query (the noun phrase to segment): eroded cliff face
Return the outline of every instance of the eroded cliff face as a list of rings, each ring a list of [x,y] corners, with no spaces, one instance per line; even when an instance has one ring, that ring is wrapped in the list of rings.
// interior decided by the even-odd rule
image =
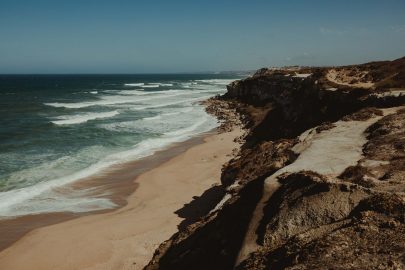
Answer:
[[[379,62],[355,66],[328,68],[307,68],[261,69],[254,76],[228,85],[228,94],[208,102],[208,111],[224,119],[223,130],[230,130],[233,124],[244,125],[247,129],[245,141],[237,156],[224,165],[221,181],[224,196],[216,198],[213,209],[196,222],[181,230],[160,246],[146,269],[396,269],[405,269],[405,84],[403,80],[405,58],[390,62]]]
[[[256,107],[262,107],[269,103],[273,104],[274,109],[266,116],[250,134],[251,140],[272,140],[280,138],[293,138],[308,129],[326,122],[335,122],[344,116],[366,107],[380,107],[397,106],[405,103],[405,89],[375,86],[368,88],[361,87],[356,84],[340,84],[336,81],[330,81],[328,75],[332,69],[322,68],[305,69],[260,70],[251,77],[244,80],[236,81],[230,84],[224,98],[230,100],[236,99],[246,104],[250,104]],[[393,74],[388,73],[389,78],[398,73],[392,70]],[[349,70],[355,68],[350,66]],[[400,66],[401,70],[405,68]]]

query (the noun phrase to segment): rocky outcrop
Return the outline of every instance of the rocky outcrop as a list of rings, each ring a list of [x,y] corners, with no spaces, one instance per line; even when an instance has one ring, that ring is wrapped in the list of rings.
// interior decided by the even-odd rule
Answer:
[[[363,152],[363,158],[359,160],[357,165],[349,167],[342,174],[340,178],[345,181],[355,183],[362,186],[369,187],[383,191],[390,192],[405,191],[405,109],[399,109],[396,113],[385,116],[367,129],[368,137],[368,142],[364,145]]]
[[[396,61],[371,63],[355,66],[327,68],[307,68],[261,69],[251,77],[228,85],[228,93],[209,102],[208,111],[222,118],[224,122],[243,124],[247,129],[245,141],[237,156],[224,165],[221,179],[224,196],[211,211],[177,233],[159,247],[151,261],[145,269],[371,269],[405,269],[405,95],[392,95],[392,87],[405,88],[403,77],[405,57]],[[223,124],[224,130],[228,130],[232,125]]]
[[[302,70],[261,70],[251,77],[244,80],[236,81],[230,84],[224,98],[228,100],[237,100],[245,104],[249,104],[259,107],[267,106],[272,103],[273,110],[269,112],[252,132],[250,138],[255,141],[272,140],[279,138],[293,138],[308,129],[326,122],[334,122],[347,115],[366,107],[384,107],[397,106],[405,103],[405,87],[403,94],[396,96],[389,95],[391,88],[374,88],[366,89],[362,87],[352,87],[348,85],[339,85],[328,80],[326,76],[330,70],[326,68],[316,68],[310,69],[306,68]]]
[[[363,188],[357,185],[340,183],[333,183],[311,172],[302,172],[281,179],[282,186],[269,203],[265,213],[270,214],[263,222],[265,226],[259,232],[263,244],[259,250],[251,254],[249,258],[242,262],[236,269],[368,269],[403,269],[405,262],[404,258],[405,244],[403,237],[405,232],[404,217],[405,202],[402,197],[396,194],[386,194]]]
[[[211,98],[201,102],[202,105],[204,105],[207,112],[208,113],[215,116],[218,120],[220,122],[220,126],[218,128],[218,132],[228,132],[232,131],[236,127],[244,127],[244,124],[247,120],[244,114],[240,113],[238,107],[239,103],[235,102],[226,102],[221,100],[217,98]]]

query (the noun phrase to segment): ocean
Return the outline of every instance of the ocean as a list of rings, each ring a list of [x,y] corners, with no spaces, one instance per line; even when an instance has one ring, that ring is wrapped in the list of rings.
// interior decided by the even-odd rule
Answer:
[[[185,141],[199,134],[209,131],[218,126],[217,120],[206,113],[199,101],[225,92],[227,84],[238,78],[234,75],[196,74],[185,74],[181,75],[0,75],[0,219],[24,215],[54,212],[84,212],[112,208],[116,206],[107,196],[87,196],[87,190],[72,190],[68,192],[62,188],[83,178],[102,173],[113,166],[140,159],[166,148],[174,143]]]

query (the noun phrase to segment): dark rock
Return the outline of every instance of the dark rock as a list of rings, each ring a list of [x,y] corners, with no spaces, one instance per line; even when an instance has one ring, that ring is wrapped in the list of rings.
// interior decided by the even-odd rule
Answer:
[[[383,96],[375,94],[389,91],[390,87],[405,87],[405,58],[396,60],[333,68],[338,71],[337,79],[346,83],[332,82],[326,76],[331,68],[292,67],[281,69],[260,69],[252,77],[230,83],[227,94],[207,101],[207,110],[223,121],[221,129],[226,132],[236,125],[241,125],[247,129],[245,141],[238,154],[224,166],[221,179],[223,186],[219,194],[225,194],[220,205],[213,210],[211,205],[182,225],[181,230],[160,246],[145,269],[342,269],[405,269],[405,109],[394,109],[390,115],[383,116],[381,109],[405,105],[405,96]],[[357,164],[346,169],[340,176],[324,175],[309,171],[281,175],[278,179],[278,186],[265,201],[262,195],[268,193],[263,186],[264,180],[280,169],[292,163],[298,158],[292,147],[298,142],[297,136],[314,127],[317,133],[334,128],[336,121],[364,121],[377,117],[382,118],[367,129],[367,142],[363,147],[364,156]],[[248,236],[258,245],[240,261],[238,256]],[[262,215],[252,237],[248,232],[258,205],[263,206]],[[373,85],[368,88],[357,87],[362,83]],[[184,209],[178,212],[183,215],[188,211]],[[215,202],[219,202],[219,197],[215,195]]]

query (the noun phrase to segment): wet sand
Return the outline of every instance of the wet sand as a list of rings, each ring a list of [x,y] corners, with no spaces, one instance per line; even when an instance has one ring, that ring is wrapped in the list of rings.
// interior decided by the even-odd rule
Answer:
[[[150,156],[134,161],[115,166],[97,175],[93,175],[90,177],[84,178],[65,187],[60,187],[60,189],[66,189],[65,192],[90,188],[95,191],[88,196],[101,196],[106,197],[113,201],[117,206],[116,208],[122,207],[126,205],[128,196],[134,192],[137,186],[135,179],[139,175],[160,165],[190,148],[203,142],[205,137],[214,134],[215,130],[193,138],[184,142],[171,145],[168,149],[161,150]],[[32,230],[38,228],[58,223],[83,216],[99,213],[105,213],[114,209],[106,209],[97,211],[78,213],[61,212],[55,213],[48,213],[28,215],[0,220],[0,252]],[[108,195],[101,195],[106,193],[107,191]]]
[[[219,184],[222,165],[231,158],[231,151],[239,145],[232,140],[242,134],[239,129],[229,133],[215,134],[202,138],[187,142],[170,149],[165,155],[155,155],[136,164],[127,164],[122,168],[112,171],[110,177],[103,175],[104,179],[118,177],[122,180],[102,183],[95,178],[90,181],[78,182],[76,188],[86,185],[101,184],[101,190],[114,190],[112,199],[122,207],[116,210],[79,217],[71,214],[47,214],[20,218],[22,223],[34,225],[26,230],[27,234],[13,232],[13,226],[8,226],[9,243],[17,241],[0,253],[0,269],[102,269],[141,269],[150,259],[156,247],[176,232],[183,219],[177,210],[190,203],[195,196],[199,196],[214,185]],[[9,224],[18,227],[18,218]],[[143,173],[136,178],[137,168]],[[22,220],[35,217],[37,221]],[[40,221],[51,221],[47,224]],[[42,227],[53,223],[57,224]]]

